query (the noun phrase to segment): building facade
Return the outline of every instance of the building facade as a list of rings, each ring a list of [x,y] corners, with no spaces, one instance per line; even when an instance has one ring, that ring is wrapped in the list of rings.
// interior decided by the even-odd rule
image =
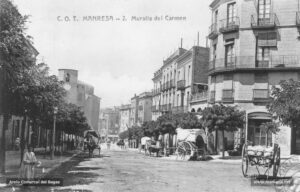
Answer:
[[[185,112],[190,111],[194,112],[199,111],[202,107],[202,109],[207,106],[207,91],[208,75],[207,75],[209,59],[209,48],[194,46],[183,54],[177,59],[177,76],[178,74],[177,82],[176,103],[173,109],[173,113],[180,112]]]
[[[59,80],[64,82],[64,88],[65,88],[67,92],[66,99],[67,102],[72,103],[80,107],[83,111],[87,119],[88,124],[90,125],[93,130],[98,131],[99,112],[100,108],[100,98],[94,94],[94,87],[83,82],[78,80],[78,72],[77,70],[69,69],[59,69],[59,77],[58,75]]]
[[[167,113],[179,113],[191,111],[195,112],[208,105],[207,104],[208,74],[207,76],[209,60],[209,48],[194,46],[189,50],[180,48],[176,51],[163,62],[163,66],[157,71],[154,74],[153,81],[154,85],[153,94],[152,120],[156,120],[161,115]]]
[[[251,1],[241,0],[213,0],[210,6],[212,13],[212,22],[209,33],[210,45],[210,54],[209,77],[208,81],[209,87],[209,103],[223,103],[229,105],[236,105],[247,113],[247,121],[245,126],[248,128],[248,133],[240,132],[233,135],[227,134],[227,142],[251,140],[257,145],[271,144],[276,139],[279,143],[283,154],[288,155],[292,153],[300,153],[300,133],[287,127],[281,127],[281,131],[277,135],[272,138],[267,139],[265,131],[260,125],[265,122],[272,121],[271,116],[265,107],[269,101],[271,87],[278,85],[280,80],[287,80],[291,78],[295,80],[299,80],[300,74],[300,53],[299,28],[300,24],[299,15],[299,1],[295,0],[255,0]]]
[[[144,122],[151,121],[152,119],[152,114],[151,110],[152,104],[152,92],[144,92],[139,95],[138,110],[138,125],[142,125]]]
[[[100,122],[101,120],[100,127],[100,133],[102,138],[113,140],[117,139],[120,132],[120,109],[119,107],[115,107],[113,108],[109,108],[101,109],[100,112]]]
[[[128,128],[130,124],[130,119],[131,105],[129,104],[125,105],[121,105],[120,110],[120,133],[126,131]]]
[[[138,109],[139,97],[135,94],[133,98],[131,98],[131,105],[130,116],[129,127],[136,126],[138,122]]]
[[[154,89],[152,91],[152,109],[151,107],[152,115],[152,119],[153,121],[157,120],[158,117],[161,116],[161,97],[162,79],[162,73],[161,68],[154,73],[154,76],[152,80],[154,84]]]

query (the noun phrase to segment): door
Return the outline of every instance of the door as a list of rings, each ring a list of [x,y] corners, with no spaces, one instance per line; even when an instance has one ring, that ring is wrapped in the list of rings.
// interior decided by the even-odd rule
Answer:
[[[258,25],[261,26],[267,25],[271,23],[271,11],[270,13],[271,7],[271,0],[259,0],[258,3]]]

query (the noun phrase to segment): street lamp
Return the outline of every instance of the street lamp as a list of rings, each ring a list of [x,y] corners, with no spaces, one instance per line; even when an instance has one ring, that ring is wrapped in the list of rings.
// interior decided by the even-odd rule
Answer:
[[[52,142],[51,158],[52,159],[54,158],[54,154],[55,142],[55,136],[56,122],[56,115],[58,111],[58,109],[59,108],[55,107],[54,108],[53,115],[54,113],[53,127]]]

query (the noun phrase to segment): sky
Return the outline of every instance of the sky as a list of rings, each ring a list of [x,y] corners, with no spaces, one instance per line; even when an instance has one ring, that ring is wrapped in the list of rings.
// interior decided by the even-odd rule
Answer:
[[[30,15],[26,33],[33,37],[34,46],[39,52],[39,61],[43,61],[49,65],[51,74],[58,75],[58,69],[65,68],[78,70],[79,80],[95,86],[95,94],[101,98],[101,108],[127,104],[134,95],[153,89],[152,75],[163,65],[163,60],[173,53],[180,45],[181,37],[183,41],[183,48],[188,49],[197,44],[197,35],[199,31],[200,46],[205,46],[211,14],[209,7],[211,0],[12,0],[22,15]],[[109,21],[93,21],[83,20],[88,16],[103,16],[114,19]],[[172,17],[185,17],[185,20],[166,20],[165,16]],[[131,19],[135,17],[146,17],[146,21],[136,21]],[[158,21],[154,21],[155,16],[165,19]],[[125,16],[126,21],[122,21]]]

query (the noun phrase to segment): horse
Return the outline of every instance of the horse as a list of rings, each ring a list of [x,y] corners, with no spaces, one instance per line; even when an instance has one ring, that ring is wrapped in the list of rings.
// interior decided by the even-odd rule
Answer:
[[[160,151],[161,147],[160,149],[160,143],[158,142],[156,142],[152,140],[147,140],[145,146],[145,154],[146,156],[148,150],[149,156],[151,156],[151,153],[156,153],[156,156],[157,158]]]
[[[125,144],[123,140],[121,140],[117,142],[117,146],[118,146],[122,149],[124,149],[124,146]]]
[[[100,155],[101,148],[100,145],[96,143],[92,137],[88,137],[87,144],[87,148],[89,152],[89,157],[94,157],[93,151],[96,149],[99,149],[99,157]]]

